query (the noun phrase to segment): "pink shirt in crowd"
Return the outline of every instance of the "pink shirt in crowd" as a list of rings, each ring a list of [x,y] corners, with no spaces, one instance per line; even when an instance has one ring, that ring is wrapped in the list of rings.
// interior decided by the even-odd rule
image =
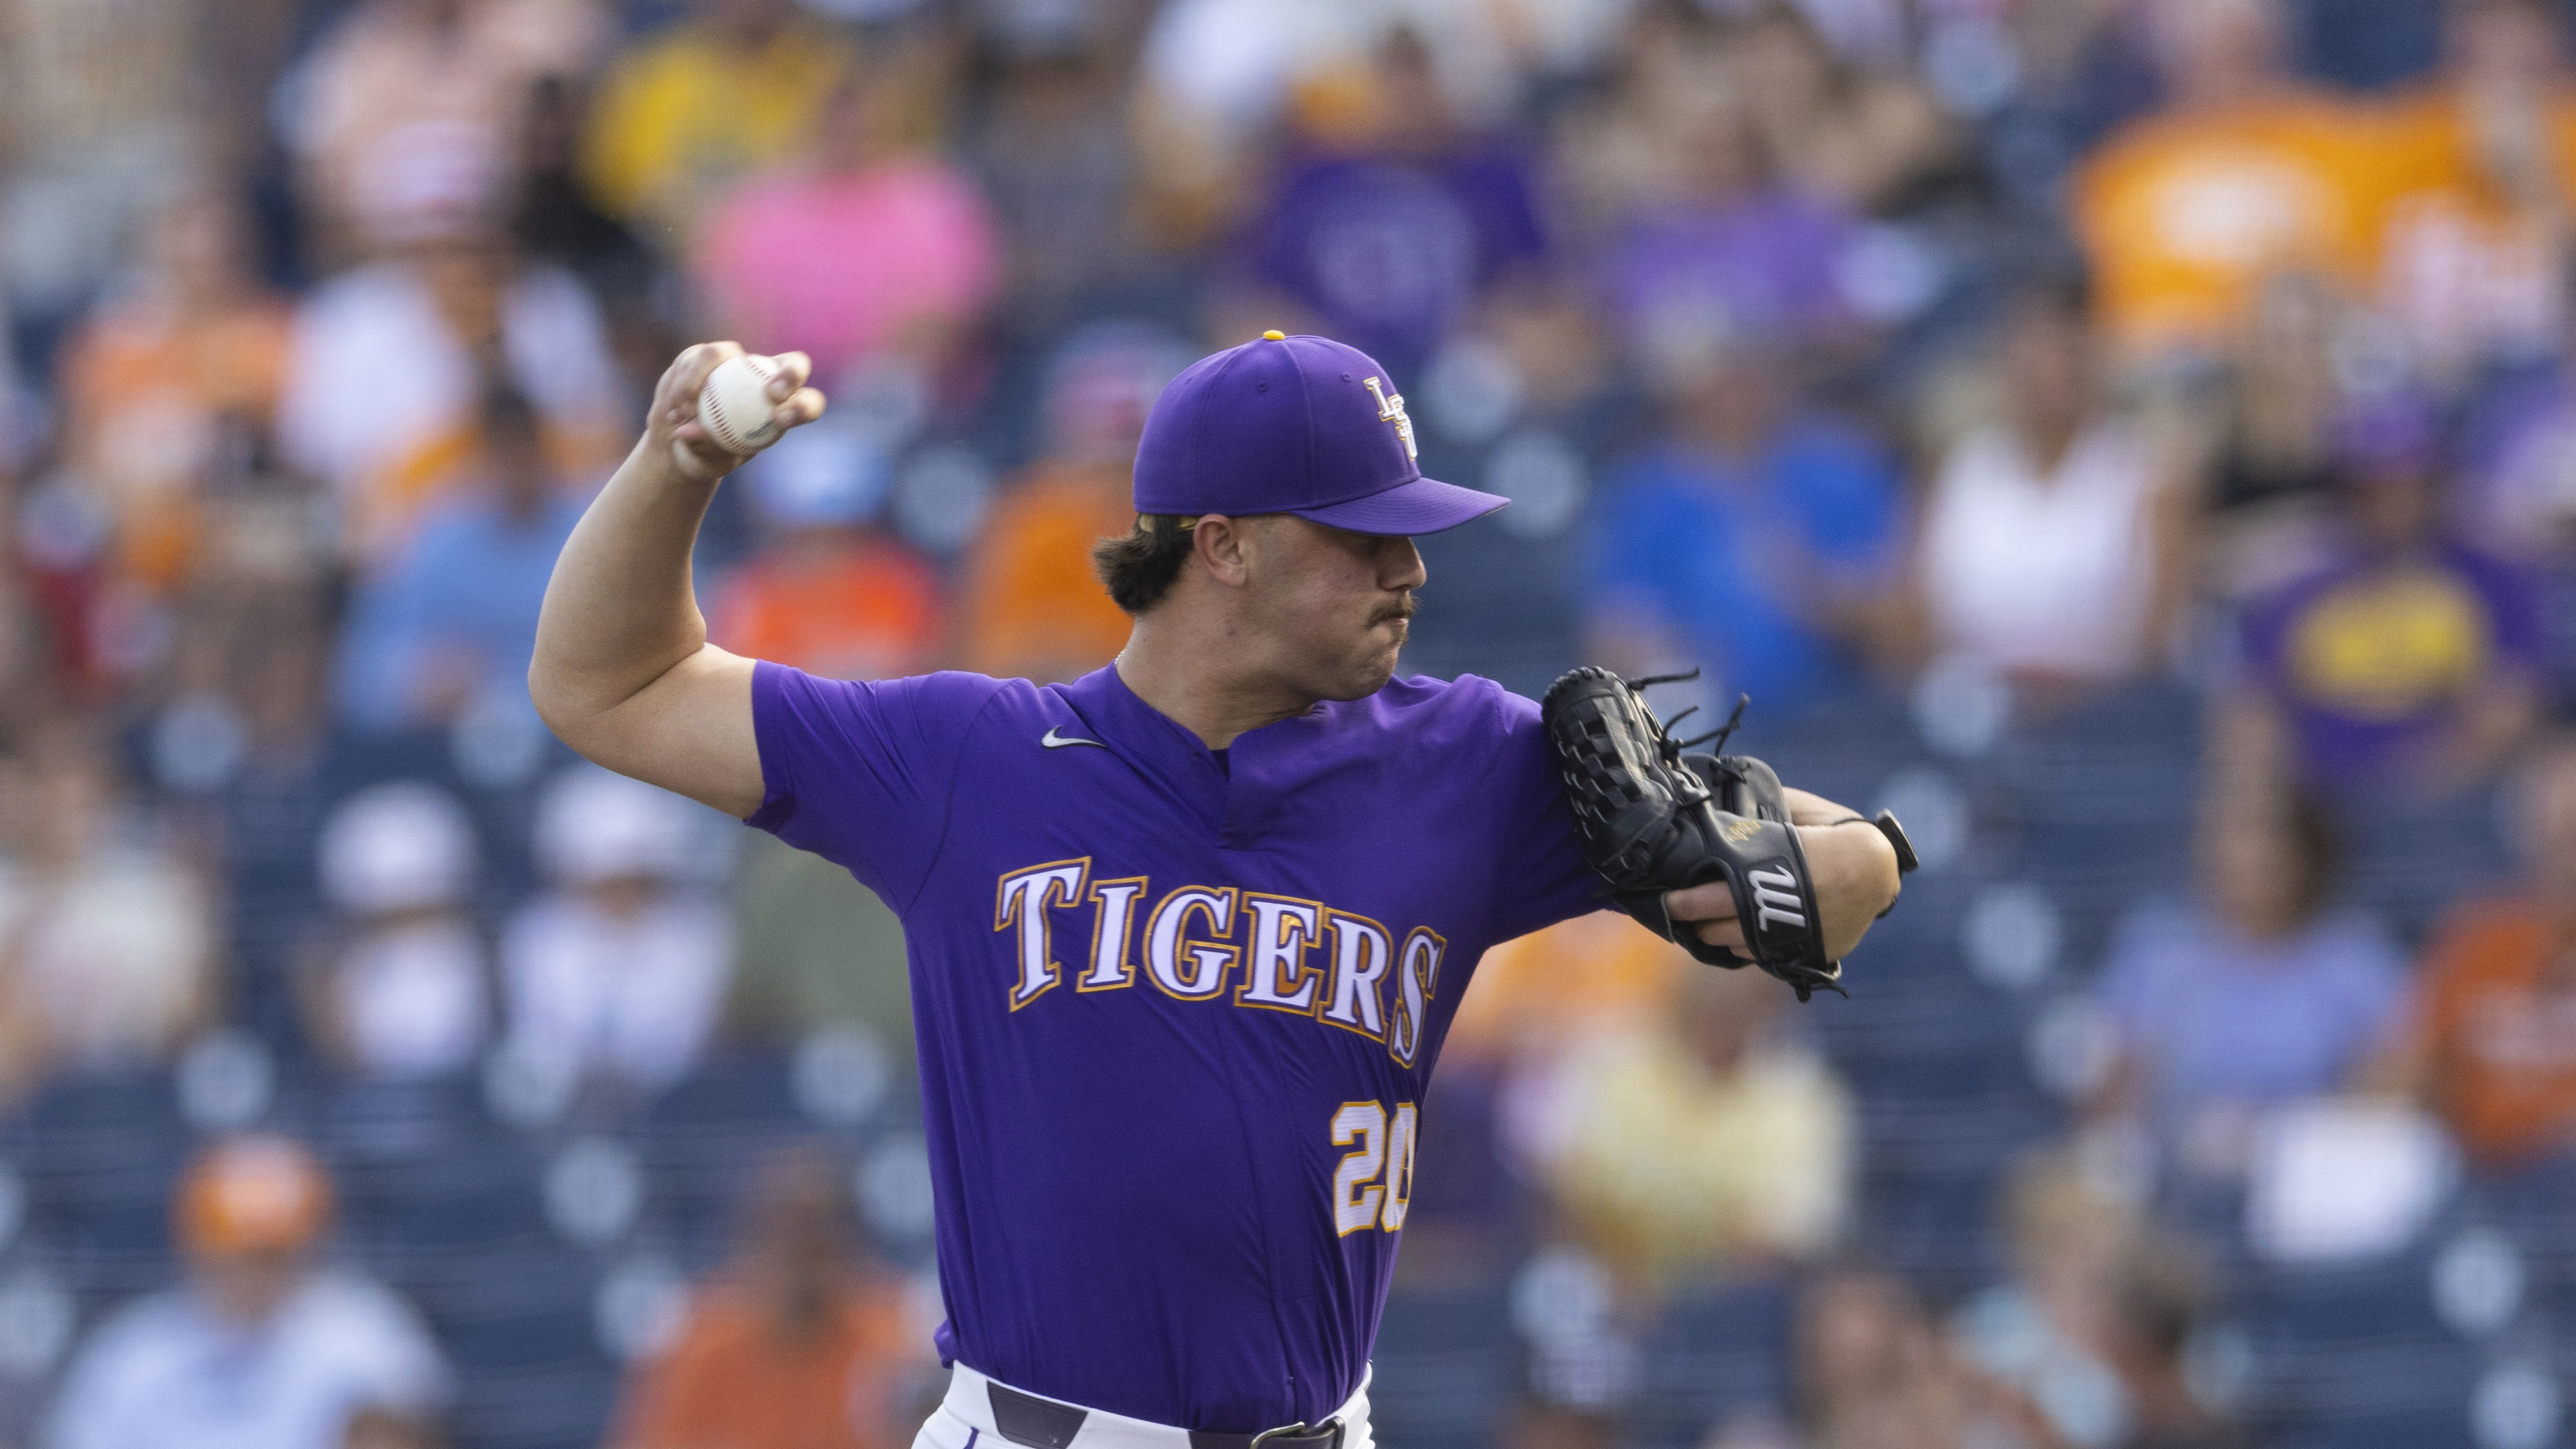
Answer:
[[[994,230],[983,199],[964,175],[932,160],[905,161],[864,173],[790,176],[750,183],[719,206],[706,231],[700,262],[701,279],[746,345],[764,352],[803,350],[813,358],[815,378],[826,384],[880,353],[907,323],[920,319],[964,320],[992,300],[1001,276]]]

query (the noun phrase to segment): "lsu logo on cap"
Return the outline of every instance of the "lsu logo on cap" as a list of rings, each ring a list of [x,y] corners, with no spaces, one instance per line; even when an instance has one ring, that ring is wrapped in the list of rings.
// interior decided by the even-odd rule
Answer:
[[[1378,401],[1380,420],[1393,423],[1406,449],[1409,460],[1418,458],[1414,432],[1401,394],[1390,395],[1383,390],[1380,378],[1372,376],[1366,379],[1363,384]]]

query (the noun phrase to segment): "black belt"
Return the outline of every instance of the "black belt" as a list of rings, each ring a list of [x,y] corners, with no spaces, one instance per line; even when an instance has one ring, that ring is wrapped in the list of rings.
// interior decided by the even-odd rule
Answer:
[[[988,1400],[997,1430],[1003,1437],[1028,1449],[1067,1449],[1089,1415],[1085,1409],[1021,1392],[988,1380]],[[1343,1437],[1342,1422],[1335,1416],[1318,1425],[1299,1424],[1248,1435],[1187,1430],[1191,1449],[1340,1449]]]

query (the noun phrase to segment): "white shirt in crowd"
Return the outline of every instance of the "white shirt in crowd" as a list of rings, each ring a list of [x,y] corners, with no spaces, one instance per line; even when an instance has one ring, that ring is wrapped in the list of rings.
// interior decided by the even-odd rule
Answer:
[[[1942,647],[2003,671],[2042,673],[2074,679],[2100,679],[2124,673],[2140,660],[2154,588],[2151,504],[2160,480],[2151,449],[2135,427],[2108,419],[2086,426],[2052,471],[2044,474],[2017,435],[2001,426],[1982,429],[1962,439],[1944,462],[1927,506],[1921,569],[1934,626]]]
[[[448,1371],[422,1321],[400,1298],[370,1280],[327,1269],[312,1276],[263,1327],[246,1330],[215,1317],[195,1293],[182,1289],[155,1295],[118,1313],[98,1330],[72,1365],[55,1407],[47,1449],[339,1449],[350,1417],[367,1407],[424,1416],[443,1407],[452,1389]]]
[[[155,852],[111,846],[93,852],[70,878],[47,886],[0,859],[0,939],[14,942],[19,985],[43,1018],[50,1046],[70,1064],[88,1069],[148,1058],[169,1048],[200,1002],[213,945],[208,906],[201,888],[187,872]]]
[[[351,1053],[360,1069],[371,1075],[414,1080],[466,1070],[478,1059],[488,1039],[491,1018],[484,941],[462,917],[443,916],[361,935],[341,957],[334,975],[337,1008]]]
[[[733,961],[730,917],[717,902],[687,893],[669,893],[630,917],[615,917],[574,892],[557,892],[537,900],[513,919],[502,942],[501,961],[513,1039],[521,1047],[586,1070],[606,1070],[647,1088],[668,1085],[694,1066],[721,1008]]]
[[[280,436],[294,463],[352,491],[405,454],[474,417],[480,381],[475,361],[447,324],[427,280],[412,266],[390,260],[353,269],[315,287],[300,307],[279,419]],[[522,269],[501,298],[501,347],[511,381],[554,425],[578,431],[622,415],[621,390],[597,307],[575,279],[559,268],[535,264]]]

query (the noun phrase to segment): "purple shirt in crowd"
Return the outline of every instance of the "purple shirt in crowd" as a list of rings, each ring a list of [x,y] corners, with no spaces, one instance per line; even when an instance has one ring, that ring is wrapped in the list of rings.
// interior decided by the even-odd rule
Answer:
[[[1323,330],[1407,373],[1441,341],[1484,293],[1514,269],[1542,258],[1546,248],[1526,164],[1508,149],[1468,147],[1449,155],[1418,159],[1335,157],[1313,160],[1291,170],[1250,234],[1251,260],[1264,281],[1318,314]]]
[[[2334,1090],[2346,1083],[2360,1059],[2386,1039],[2405,1001],[2406,960],[2379,922],[2363,914],[2330,912],[2278,942],[2252,943],[2198,905],[2158,899],[2131,909],[2116,929],[2098,991],[2126,1046],[2145,1060],[2150,1110],[2159,1128],[2179,1135],[2200,1109],[2216,1104],[2256,1106]]]
[[[1678,208],[1643,217],[1631,227],[1609,256],[1605,283],[1613,309],[1632,338],[1648,337],[1678,319],[1698,324],[1718,323],[1737,334],[1787,338],[1830,331],[1852,320],[1841,272],[1858,230],[1851,216],[1837,205],[1788,187],[1755,191],[1714,205]]]
[[[1469,975],[1487,947],[1598,906],[1534,705],[1480,678],[1399,680],[1361,702],[1328,703],[1240,736],[1222,756],[1140,700],[1111,667],[1050,687],[960,673],[851,684],[761,663],[752,694],[767,799],[749,823],[843,865],[899,912],[907,931],[946,1307],[941,1354],[1029,1392],[1182,1428],[1242,1433],[1330,1415],[1362,1382],[1407,1206],[1423,1090]]]
[[[2241,628],[2244,666],[2251,683],[2275,700],[2292,727],[2304,776],[2328,786],[2379,785],[2423,767],[2425,751],[2460,718],[2462,708],[2504,674],[2539,678],[2545,666],[2545,643],[2535,587],[2522,570],[2466,548],[2445,543],[2406,563],[2351,556],[2248,603]]]

